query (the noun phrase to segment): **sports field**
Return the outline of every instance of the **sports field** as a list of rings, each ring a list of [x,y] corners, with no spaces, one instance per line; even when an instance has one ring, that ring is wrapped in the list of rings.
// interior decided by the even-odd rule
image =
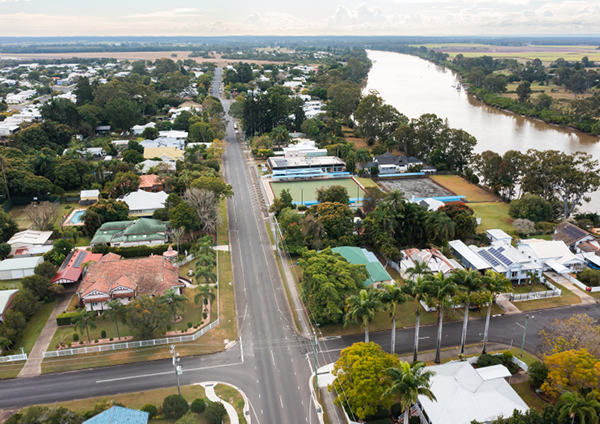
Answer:
[[[430,177],[449,190],[459,195],[465,195],[469,203],[476,202],[495,202],[500,200],[500,198],[486,191],[456,175],[435,175]]]
[[[320,188],[327,188],[337,184],[347,188],[350,199],[363,198],[364,192],[356,183],[352,178],[343,178],[341,179],[313,180],[305,181],[283,182],[271,182],[270,184],[275,196],[278,198],[282,190],[289,189],[295,204],[315,204],[317,199],[316,190]]]

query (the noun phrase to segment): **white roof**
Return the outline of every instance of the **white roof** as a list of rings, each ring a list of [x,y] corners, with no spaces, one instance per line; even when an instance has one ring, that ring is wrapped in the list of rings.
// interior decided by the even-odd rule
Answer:
[[[10,290],[0,290],[0,315],[2,315],[3,314],[10,299],[12,295],[13,295],[19,291],[18,289],[14,289]]]
[[[432,424],[468,424],[474,420],[481,422],[490,422],[495,420],[500,416],[509,417],[515,409],[525,413],[529,408],[503,377],[493,377],[504,373],[499,368],[491,371],[484,371],[485,378],[467,362],[450,362],[442,365],[426,367],[425,369],[437,373],[432,377],[430,388],[438,401],[431,401],[424,396],[419,396],[419,400]]]
[[[7,243],[12,245],[15,244],[33,245],[34,244],[45,244],[52,235],[52,231],[39,231],[27,230],[14,234],[13,236]]]
[[[153,210],[163,208],[168,195],[168,194],[163,191],[155,193],[147,192],[142,190],[138,190],[121,197],[120,200],[121,200],[127,203],[131,212],[142,210]]]
[[[512,236],[511,236],[505,232],[499,229],[491,229],[486,231],[487,234],[494,240],[508,240],[508,241],[512,240]]]
[[[471,264],[471,266],[478,270],[487,269],[491,268],[491,266],[465,244],[460,240],[454,240],[449,242],[449,245],[462,257]]]
[[[151,167],[155,167],[161,164],[165,165],[169,170],[173,170],[177,169],[175,163],[170,162],[166,161],[160,161],[146,160],[138,164],[138,168],[140,168],[142,173],[147,173]]]
[[[561,274],[569,272],[569,269],[564,266],[553,259],[550,259],[545,262],[547,266],[551,267],[553,270],[559,274]]]
[[[512,375],[510,371],[503,365],[492,365],[494,366],[489,366],[481,368],[477,368],[476,371],[483,380],[485,381],[493,379],[510,377]]]
[[[159,134],[160,137],[171,138],[187,138],[188,136],[188,132],[184,131],[180,131],[173,130],[169,131],[160,131]]]
[[[96,189],[94,190],[82,190],[80,193],[80,197],[83,198],[87,198],[98,197],[100,194],[100,190]]]
[[[584,261],[574,255],[563,241],[535,239],[528,239],[520,242],[518,247],[524,247],[530,249],[535,255],[539,259],[547,263],[550,259],[555,259],[558,263],[563,265],[571,263],[583,263]]]
[[[6,271],[19,270],[32,269],[40,263],[43,262],[43,257],[29,257],[25,258],[21,258],[7,259],[1,262],[0,263],[0,271]]]

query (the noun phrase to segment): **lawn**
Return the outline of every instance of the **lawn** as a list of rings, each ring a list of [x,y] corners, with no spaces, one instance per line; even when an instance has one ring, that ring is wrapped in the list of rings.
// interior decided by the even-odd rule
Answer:
[[[519,383],[511,385],[511,386],[529,407],[538,410],[540,412],[547,403],[539,397],[536,394],[530,387],[528,381],[523,382]]]
[[[433,175],[431,178],[457,195],[464,195],[469,202],[495,202],[500,200],[500,198],[456,175]]]
[[[5,280],[0,282],[0,290],[22,289],[21,279],[16,279],[14,280]]]
[[[219,398],[226,402],[231,404],[235,408],[238,415],[239,421],[242,424],[246,424],[247,422],[244,416],[243,411],[244,406],[245,402],[241,394],[237,390],[232,387],[228,385],[221,384],[217,384],[214,388],[215,392]],[[228,417],[224,422],[230,422]]]
[[[375,187],[379,188],[379,187],[372,179],[368,178],[361,178],[355,177],[356,180],[366,188],[369,187]]]
[[[45,304],[33,315],[28,324],[23,335],[17,344],[17,350],[23,347],[26,354],[30,353],[36,341],[52,312],[57,302],[55,299],[55,301]]]
[[[534,288],[533,288],[529,285],[521,285],[513,288],[513,293],[517,294],[532,293],[530,292],[545,291],[550,290],[548,287],[542,284],[536,284]]]
[[[513,219],[508,216],[509,206],[508,204],[500,202],[492,202],[490,203],[470,203],[467,205],[474,210],[476,218],[481,218],[481,224],[477,228],[478,231],[484,231],[490,229],[499,229],[509,233],[515,231],[514,227],[511,226]]]
[[[553,285],[562,290],[562,296],[558,297],[542,299],[531,300],[513,303],[517,308],[523,311],[551,308],[576,304],[580,304],[581,300],[578,296],[568,289],[552,280],[546,276],[546,277]]]
[[[523,356],[521,358],[520,353],[520,348],[518,347],[512,347],[510,350],[513,355],[528,365],[530,365],[534,362],[539,361],[537,357],[530,353],[524,350],[523,352]]]
[[[0,380],[10,378],[16,378],[27,361],[17,361],[19,362],[5,364],[5,363],[0,364]],[[20,354],[20,349],[19,352]]]
[[[130,393],[72,401],[59,403],[49,404],[46,406],[53,407],[64,407],[71,410],[82,413],[92,409],[95,404],[104,400],[112,400],[129,408],[138,410],[143,406],[148,403],[152,404],[158,407],[162,405],[164,398],[170,395],[178,393],[177,387]],[[205,389],[199,385],[181,386],[181,394],[188,402],[192,402],[195,398],[205,398]],[[149,423],[173,423],[177,420],[150,420]],[[203,424],[208,422],[201,414],[197,422]]]

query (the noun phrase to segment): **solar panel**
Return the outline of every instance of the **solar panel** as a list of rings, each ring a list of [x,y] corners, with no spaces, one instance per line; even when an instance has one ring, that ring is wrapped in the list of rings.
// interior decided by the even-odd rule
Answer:
[[[276,166],[279,167],[284,167],[288,165],[287,160],[283,159],[278,159],[274,160]]]
[[[485,250],[482,250],[478,252],[480,256],[484,258],[487,261],[493,266],[500,266],[501,264],[492,256]]]
[[[60,266],[60,270],[62,270],[66,268],[70,260],[75,252],[70,252],[64,261],[61,267]]]
[[[87,255],[86,256],[85,252],[81,252],[77,257],[73,265],[74,268],[79,268],[83,262]]]
[[[499,260],[505,265],[510,266],[513,262],[500,252],[494,248],[493,247],[489,249],[489,252]]]
[[[500,247],[496,250],[499,252],[503,252],[505,250],[504,247]]]

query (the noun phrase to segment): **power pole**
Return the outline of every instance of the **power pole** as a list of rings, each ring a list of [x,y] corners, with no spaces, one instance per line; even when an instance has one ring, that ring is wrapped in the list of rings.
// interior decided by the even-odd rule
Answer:
[[[521,349],[520,352],[520,357],[523,357],[523,353],[525,340],[527,328],[529,316],[527,313],[526,318],[526,322],[525,324],[523,336]]]
[[[180,362],[180,358],[178,358],[179,354],[175,352],[176,346],[177,345],[171,345],[171,347],[172,361],[174,366],[179,395],[181,396],[181,394],[179,376],[182,372],[182,367],[178,365],[176,365]]]
[[[319,392],[318,391],[318,378],[317,359],[317,337],[315,332],[313,330],[314,338],[314,342],[313,347],[314,345],[314,359],[315,379],[315,393]]]

